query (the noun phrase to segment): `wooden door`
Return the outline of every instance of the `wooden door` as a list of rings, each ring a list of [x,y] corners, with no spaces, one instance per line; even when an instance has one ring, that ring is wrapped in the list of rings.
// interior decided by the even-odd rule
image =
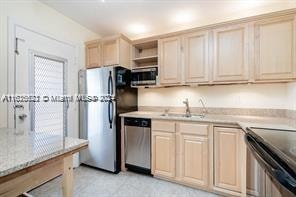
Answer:
[[[206,32],[198,32],[190,34],[185,35],[184,38],[184,55],[185,77],[185,82],[188,83],[195,83],[208,82],[209,80],[209,52],[208,54],[209,47],[208,49],[209,42],[208,35],[208,31],[204,31]]]
[[[102,43],[102,61],[104,66],[114,65],[119,64],[119,39],[112,39],[108,40],[104,40]]]
[[[240,129],[233,128],[229,128],[215,127],[214,130],[214,186],[227,190],[238,192],[242,191],[241,190],[241,171],[242,165],[241,150]]]
[[[181,83],[181,41],[180,37],[168,37],[170,38],[160,39],[159,42],[159,60],[160,66],[159,64],[160,72],[160,83],[163,84],[177,84]]]
[[[171,179],[175,177],[175,133],[164,132],[156,131],[152,131],[152,174],[155,176],[159,176]]]
[[[101,46],[98,41],[93,42],[88,44],[86,44],[86,67],[89,68],[100,67],[101,65]]]
[[[248,148],[247,153],[247,166],[246,164],[247,170],[246,184],[247,186],[247,194],[253,196],[259,197],[264,196],[265,190],[265,178],[264,171],[259,164],[252,154]]]
[[[295,59],[296,55],[295,48],[296,44],[295,39],[296,34],[295,31],[295,16],[289,16],[283,17],[270,19],[262,21],[256,22],[254,30],[255,32],[255,50],[254,48],[255,56],[255,80],[276,80],[291,79],[296,77],[296,64]]]
[[[248,51],[249,49],[248,44],[249,40],[248,35],[248,24],[243,24],[239,25],[228,26],[219,28],[213,30],[213,82],[224,82],[247,81],[249,78],[249,60]]]
[[[181,134],[180,137],[180,148],[179,146],[180,152],[180,177],[182,182],[195,186],[207,188],[208,186],[208,137],[197,136],[185,134]]]

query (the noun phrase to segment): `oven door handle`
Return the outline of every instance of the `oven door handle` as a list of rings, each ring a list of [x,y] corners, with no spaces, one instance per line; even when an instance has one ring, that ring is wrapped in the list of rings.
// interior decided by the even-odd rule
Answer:
[[[260,160],[259,163],[261,162],[269,173],[273,176],[283,185],[287,186],[289,190],[295,194],[296,194],[296,179],[287,172],[279,163],[279,162],[274,159],[271,154],[266,151],[263,146],[267,147],[264,145],[260,145],[252,135],[248,134],[246,134],[245,139],[248,146],[251,150],[255,157],[256,158]]]

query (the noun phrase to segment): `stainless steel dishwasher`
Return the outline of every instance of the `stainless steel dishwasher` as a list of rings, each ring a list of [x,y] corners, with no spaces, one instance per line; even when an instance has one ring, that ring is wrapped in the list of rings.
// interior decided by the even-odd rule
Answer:
[[[151,119],[135,118],[124,118],[125,132],[125,166],[130,170],[136,171],[149,174],[151,173]]]

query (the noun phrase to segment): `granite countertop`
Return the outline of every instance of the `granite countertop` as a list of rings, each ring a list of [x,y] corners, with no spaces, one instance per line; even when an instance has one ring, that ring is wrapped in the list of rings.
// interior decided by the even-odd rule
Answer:
[[[27,132],[18,132],[14,129],[10,129],[0,128],[0,177],[2,177],[12,173],[34,165],[55,157],[88,145],[88,141],[86,140],[68,137],[63,138],[62,136],[43,133]]]
[[[203,118],[196,116],[190,117],[190,118],[179,116],[174,116],[173,113],[168,113],[172,116],[164,116],[162,112],[139,111],[134,111],[136,112],[132,112],[120,114],[121,117],[147,118],[154,119],[165,120],[186,121],[203,122],[207,122],[217,124],[227,124],[236,125],[240,127],[244,130],[248,127],[255,127],[266,128],[277,129],[292,130],[296,130],[296,120],[285,118],[266,117],[258,116],[251,116],[229,115],[208,114]]]

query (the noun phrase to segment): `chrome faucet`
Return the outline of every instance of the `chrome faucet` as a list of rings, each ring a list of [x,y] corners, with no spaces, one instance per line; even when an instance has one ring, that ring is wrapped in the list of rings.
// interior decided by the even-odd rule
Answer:
[[[187,97],[185,101],[183,101],[183,104],[187,105],[186,106],[186,117],[191,117],[191,112],[190,111],[188,98]]]
[[[200,116],[205,117],[208,112],[208,111],[202,99],[200,97],[199,101],[201,104],[203,108],[202,111],[202,115]]]

